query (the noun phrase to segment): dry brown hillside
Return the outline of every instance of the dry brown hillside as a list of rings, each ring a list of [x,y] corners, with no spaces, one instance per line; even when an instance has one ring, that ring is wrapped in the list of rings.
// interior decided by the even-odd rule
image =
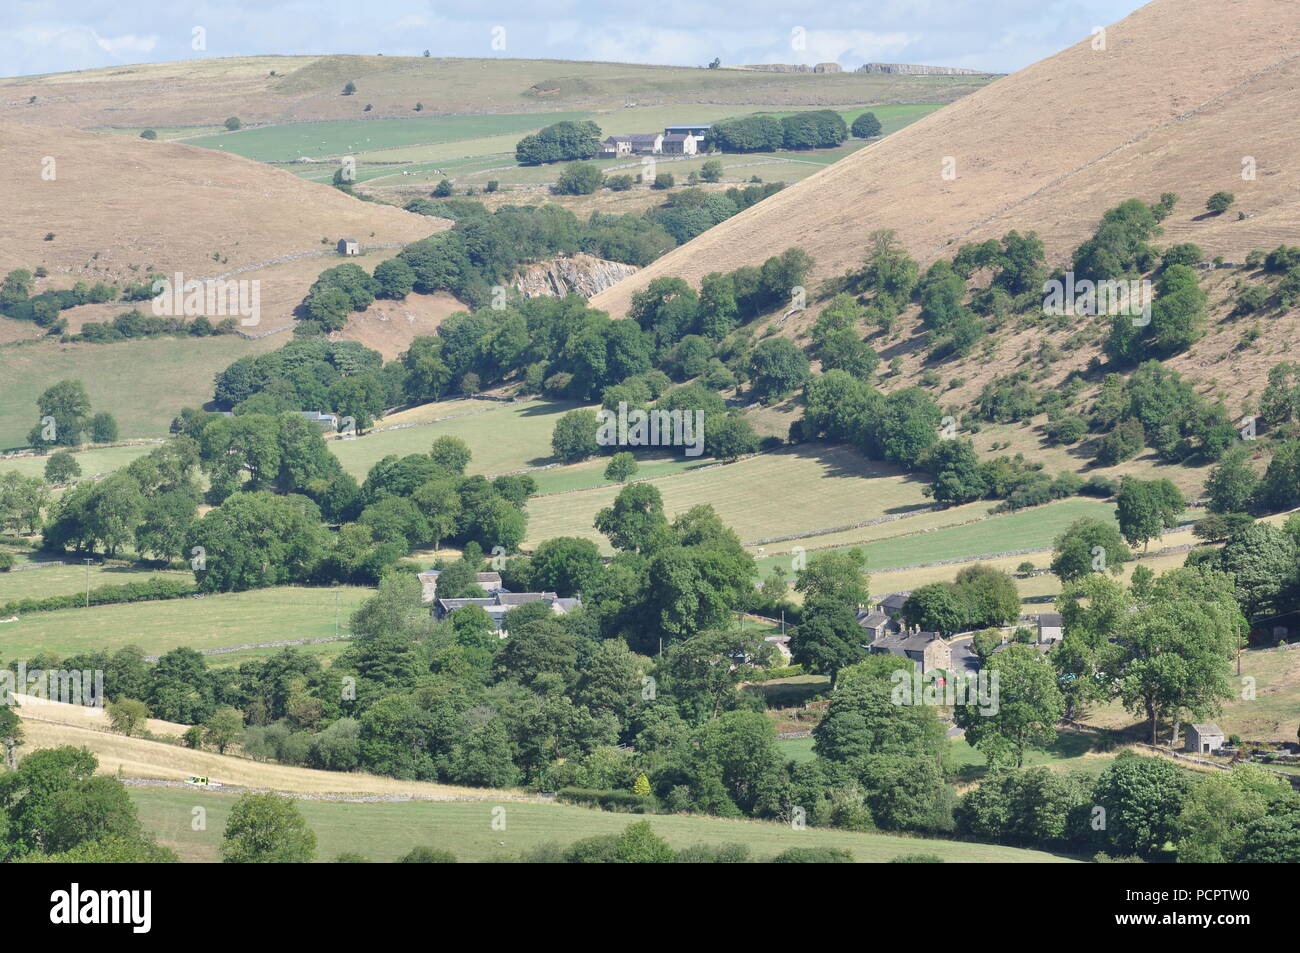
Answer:
[[[263,318],[287,315],[319,272],[334,262],[333,248],[339,237],[354,237],[364,245],[394,245],[419,239],[451,223],[360,200],[254,161],[185,145],[57,128],[0,123],[0,161],[14,186],[5,197],[5,241],[0,247],[0,270],[47,268],[49,287],[68,287],[73,280],[137,282],[153,271],[205,279],[244,269],[237,277],[261,280]],[[114,314],[122,310],[121,302],[98,308]],[[371,269],[379,258],[367,257]],[[52,167],[52,179],[41,174]]]
[[[624,313],[632,294],[658,276],[675,275],[695,282],[707,272],[756,263],[791,246],[801,246],[816,259],[815,278],[825,278],[861,264],[868,236],[877,229],[891,228],[921,264],[954,252],[958,243],[999,236],[1011,229],[1038,231],[1053,263],[1063,260],[1093,229],[1104,210],[1129,197],[1154,201],[1167,190],[1182,196],[1177,210],[1165,224],[1166,241],[1195,241],[1211,255],[1239,262],[1251,247],[1271,248],[1300,236],[1300,171],[1294,160],[1300,105],[1300,0],[1156,0],[1105,31],[1103,50],[1084,37],[1062,52],[987,86],[730,219],[593,299],[592,304],[616,315]],[[1197,220],[1207,197],[1220,189],[1236,194],[1234,211],[1215,219]],[[1242,160],[1249,155],[1257,165],[1254,181],[1242,180]],[[957,177],[944,179],[945,158],[950,157]]]
[[[984,85],[985,76],[916,76],[869,74],[790,74],[633,64],[545,60],[330,55],[225,58],[115,67],[67,73],[0,79],[0,119],[52,125],[123,128],[218,125],[233,114],[250,123],[300,122],[310,120],[409,117],[415,101],[423,101],[427,115],[478,112],[539,112],[579,107],[620,107],[629,101],[645,105],[683,102],[798,105],[895,102],[948,102]],[[341,88],[350,80],[357,86],[356,96],[341,96]]]

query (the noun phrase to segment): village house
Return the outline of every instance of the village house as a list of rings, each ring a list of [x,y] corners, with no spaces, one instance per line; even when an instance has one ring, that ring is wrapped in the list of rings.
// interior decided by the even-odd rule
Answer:
[[[337,430],[339,423],[339,417],[334,414],[322,413],[315,411],[300,411],[300,415],[306,419],[319,425],[322,430]]]
[[[356,239],[350,238],[341,238],[337,244],[337,251],[339,255],[355,256],[360,254],[360,244]]]
[[[873,642],[889,633],[899,631],[901,627],[887,614],[880,609],[877,603],[874,607],[867,609],[860,609],[857,614],[857,622],[864,630],[869,639]]]
[[[422,586],[422,603],[431,605],[437,598],[437,581],[442,571],[434,569],[430,569],[417,574]],[[475,577],[476,584],[489,596],[499,590],[503,591],[501,575],[496,572],[478,572]]]
[[[712,124],[706,123],[698,124],[672,125],[665,127],[664,132],[665,137],[680,134],[689,136],[696,140],[697,147],[702,145],[710,130]]]
[[[952,648],[937,632],[923,632],[916,628],[890,633],[871,643],[868,650],[873,654],[889,654],[908,659],[919,664],[921,673],[925,674],[935,670],[950,670],[952,663]]]
[[[457,610],[472,605],[478,605],[484,609],[492,621],[496,632],[502,639],[508,635],[505,616],[520,605],[543,601],[549,604],[554,614],[563,615],[581,606],[581,598],[560,598],[553,592],[513,593],[498,589],[490,597],[480,598],[436,599],[433,610],[434,618],[440,621]]]
[[[669,135],[665,135],[662,140],[662,152],[667,155],[696,155],[698,140],[693,136],[682,133],[674,133]]]
[[[631,155],[632,151],[632,142],[628,136],[616,136],[612,135],[603,140],[601,147],[601,155],[608,158],[612,157],[619,158]]]
[[[1063,637],[1063,619],[1060,613],[1043,613],[1038,616],[1038,640],[1040,644],[1048,644],[1060,641]]]
[[[890,593],[882,597],[879,603],[879,609],[895,621],[900,620],[902,608],[911,593],[910,589],[909,591]]]
[[[1223,747],[1225,742],[1225,737],[1222,730],[1217,724],[1211,723],[1189,724],[1186,731],[1185,750],[1190,752],[1205,753],[1212,753]]]

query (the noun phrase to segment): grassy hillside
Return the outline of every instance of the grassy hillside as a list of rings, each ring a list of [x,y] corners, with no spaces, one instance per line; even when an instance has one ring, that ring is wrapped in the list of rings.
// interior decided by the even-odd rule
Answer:
[[[122,438],[166,436],[172,419],[185,406],[200,407],[212,399],[213,377],[239,357],[271,350],[283,343],[273,337],[255,341],[229,335],[199,340],[166,337],[106,344],[62,344],[52,341],[20,346],[0,347],[0,376],[4,381],[4,400],[0,404],[0,447],[27,447],[27,435],[38,422],[36,399],[45,389],[64,378],[77,378],[84,382],[94,411],[114,414]],[[125,464],[133,454],[130,450],[97,451],[95,457],[81,461],[83,475]],[[0,463],[0,469],[33,470],[34,459]]]
[[[317,861],[329,861],[343,851],[354,851],[376,862],[395,861],[419,844],[451,850],[462,861],[489,861],[510,858],[545,843],[567,844],[593,835],[620,832],[629,824],[644,818],[563,805],[516,802],[493,803],[490,799],[480,803],[453,802],[353,803],[299,801],[297,806],[317,836]],[[858,862],[885,862],[907,853],[936,854],[951,862],[1054,862],[1068,859],[1049,854],[998,846],[808,828],[800,831],[775,823],[673,815],[648,817],[654,831],[678,849],[695,844],[746,843],[757,860],[792,847],[832,847],[850,850]],[[235,796],[210,791],[135,787],[131,792],[144,824],[186,861],[213,861],[219,859],[221,835]],[[206,809],[207,830],[191,830],[191,808],[197,805]],[[492,829],[492,809],[504,805],[506,831]]]
[[[6,658],[28,658],[43,650],[62,656],[95,649],[110,652],[133,644],[154,656],[180,646],[204,650],[286,640],[346,636],[351,614],[370,591],[355,587],[321,588],[277,587],[250,592],[31,613],[0,628]],[[239,658],[225,654],[210,657],[211,665],[233,664]],[[68,589],[75,594],[84,585],[84,569],[77,567],[83,580]],[[43,569],[27,571],[34,576],[59,570]]]
[[[924,505],[920,481],[901,474],[892,466],[871,462],[845,447],[809,445],[744,459],[736,463],[666,477],[654,483],[664,497],[665,512],[671,517],[701,503],[711,504],[743,541],[836,526]],[[607,543],[591,526],[597,511],[613,502],[619,489],[608,486],[573,493],[530,499],[528,537],[531,544],[559,535],[590,536],[603,546]]]

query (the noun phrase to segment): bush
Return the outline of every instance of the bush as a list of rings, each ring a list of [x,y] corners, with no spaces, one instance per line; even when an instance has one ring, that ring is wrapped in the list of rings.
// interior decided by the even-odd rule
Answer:
[[[557,792],[556,799],[561,802],[590,807],[595,807],[608,811],[622,813],[652,814],[659,810],[658,800],[652,796],[638,795],[630,791],[618,790],[602,790],[567,787]]]
[[[772,858],[771,863],[854,863],[854,857],[847,849],[824,847],[804,847],[802,848],[789,848]]]
[[[119,604],[179,598],[191,595],[198,591],[195,583],[188,580],[182,581],[170,578],[152,577],[145,581],[97,587],[89,591],[70,595],[13,600],[0,606],[0,614],[4,617],[42,611],[53,611],[90,605]]]
[[[571,195],[582,195],[594,193],[603,184],[603,175],[598,166],[588,162],[576,162],[567,166],[559,177],[553,189],[554,194]]]
[[[1206,207],[1207,211],[1217,215],[1227,210],[1235,202],[1235,196],[1231,193],[1221,191],[1215,193],[1207,200]]]
[[[418,845],[400,859],[398,863],[457,863],[457,858],[453,853],[447,850]]]
[[[233,116],[226,119],[224,123],[225,128],[230,131],[236,131],[240,129],[242,125],[241,120],[237,117]]]
[[[664,190],[671,189],[675,184],[675,179],[672,173],[657,173],[653,182],[652,188],[658,190]]]
[[[146,129],[141,132],[140,137],[147,140],[157,140],[157,134],[155,130],[151,129]]]

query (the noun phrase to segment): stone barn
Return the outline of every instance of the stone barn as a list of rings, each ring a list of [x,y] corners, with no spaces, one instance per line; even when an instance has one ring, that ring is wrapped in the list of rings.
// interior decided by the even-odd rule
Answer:
[[[1225,738],[1223,732],[1217,724],[1209,723],[1188,725],[1186,736],[1185,750],[1204,754],[1215,752],[1225,744]]]
[[[337,245],[337,251],[340,255],[353,256],[359,255],[360,251],[360,247],[359,243],[356,239],[348,238],[341,238]]]

